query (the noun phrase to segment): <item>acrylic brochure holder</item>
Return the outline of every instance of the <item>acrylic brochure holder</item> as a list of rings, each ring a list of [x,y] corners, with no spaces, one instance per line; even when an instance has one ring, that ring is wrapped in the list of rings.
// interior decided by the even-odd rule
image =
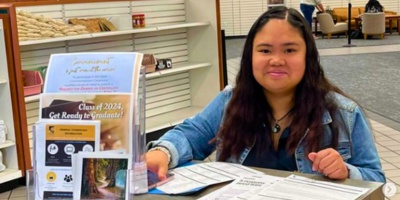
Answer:
[[[132,146],[131,144],[133,154],[132,159],[132,170],[131,183],[133,183],[131,186],[131,193],[136,194],[148,193],[147,171],[147,167],[145,155],[147,151],[146,146],[145,118],[145,103],[146,95],[145,97],[146,92],[145,81],[146,77],[145,72],[145,66],[142,66],[140,73],[138,98],[136,102],[137,103],[136,108],[137,113],[134,122],[134,132],[136,136],[132,140]]]
[[[130,142],[130,151],[131,167],[127,170],[119,170],[118,173],[120,177],[126,177],[126,182],[120,181],[120,184],[115,184],[115,187],[106,191],[102,190],[100,191],[107,194],[103,197],[96,197],[95,199],[121,199],[129,200],[133,199],[135,194],[139,194],[148,192],[147,183],[147,167],[145,158],[146,148],[145,121],[145,68],[142,66],[140,70],[139,87],[137,99],[134,100],[134,105],[130,107],[134,109],[134,116],[132,122],[132,138]],[[53,199],[44,197],[39,191],[40,187],[40,181],[48,181],[48,175],[46,175],[46,180],[40,180],[43,176],[38,176],[39,169],[34,165],[36,161],[35,157],[37,149],[35,133],[34,131],[33,136],[34,143],[33,148],[33,168],[26,171],[27,199],[32,200]],[[70,197],[63,197],[61,192],[61,195],[56,199],[75,199]],[[81,199],[94,199],[92,198],[78,198]],[[76,180],[76,177],[72,177],[73,180]],[[125,189],[129,190],[124,194]],[[56,177],[59,178],[66,179],[63,177]],[[86,177],[82,177],[83,181]],[[35,125],[32,129],[35,130]]]

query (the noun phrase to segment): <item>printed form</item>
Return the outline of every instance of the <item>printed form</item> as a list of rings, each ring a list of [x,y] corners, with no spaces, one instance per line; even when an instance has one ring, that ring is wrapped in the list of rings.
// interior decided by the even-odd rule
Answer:
[[[239,199],[245,199],[250,197],[254,195],[266,187],[268,187],[272,184],[284,178],[269,175],[260,174],[256,175],[248,175],[237,179],[228,185],[205,196],[197,200],[218,200]]]
[[[156,188],[166,194],[183,194],[195,192],[208,186],[211,185],[224,182],[231,181],[245,175],[264,174],[261,172],[239,164],[228,163],[220,162],[211,162],[205,163],[191,165],[186,167],[180,167],[169,171],[175,175],[173,180],[166,183]]]
[[[161,192],[157,194],[189,194],[200,190],[208,186],[215,184],[234,180],[233,182],[199,199],[200,200],[270,200],[274,199],[297,200],[354,200],[369,191],[369,188],[364,188],[335,183],[324,181],[320,181],[293,174],[285,178],[275,176],[267,175],[261,172],[239,164],[226,163],[222,162],[209,162],[177,168],[170,171],[175,174],[174,179],[156,188]]]
[[[265,188],[259,192],[257,194],[247,198],[241,198],[239,199],[258,200],[270,200],[274,199],[297,200],[322,200],[320,199],[329,200],[354,200],[369,191],[369,188],[364,188],[334,183],[323,181],[319,181],[312,179],[296,175],[292,175],[288,177],[276,182],[268,187]]]

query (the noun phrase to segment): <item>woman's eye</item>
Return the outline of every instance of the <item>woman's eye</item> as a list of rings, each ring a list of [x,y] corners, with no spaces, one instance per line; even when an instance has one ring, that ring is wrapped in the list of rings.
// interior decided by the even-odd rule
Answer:
[[[262,53],[270,53],[271,51],[267,49],[263,49],[259,51]]]
[[[286,48],[285,53],[291,53],[297,51],[294,49],[287,49]]]

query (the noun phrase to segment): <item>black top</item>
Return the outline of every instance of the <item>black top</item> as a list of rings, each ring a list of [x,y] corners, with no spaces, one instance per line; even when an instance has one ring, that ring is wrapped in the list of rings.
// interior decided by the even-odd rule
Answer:
[[[272,144],[268,147],[268,151],[265,156],[257,158],[256,148],[254,147],[250,151],[243,163],[243,165],[248,166],[265,168],[281,170],[290,171],[296,171],[297,167],[294,154],[289,156],[286,149],[287,139],[291,132],[289,127],[283,131],[279,140],[278,150],[275,151]],[[256,145],[261,145],[263,144],[256,143]]]

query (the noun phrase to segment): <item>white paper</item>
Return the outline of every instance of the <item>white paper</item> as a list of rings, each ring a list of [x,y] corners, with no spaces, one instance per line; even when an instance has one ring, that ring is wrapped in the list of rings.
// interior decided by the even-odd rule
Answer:
[[[350,186],[342,184],[332,183],[323,181],[319,181],[312,179],[296,175],[292,175],[288,177],[271,185],[270,187],[266,188],[255,195],[246,199],[253,200],[267,200],[271,199],[304,200],[354,200],[367,192],[370,188],[365,188]]]
[[[204,163],[192,165],[186,167],[182,167],[174,169],[169,172],[175,174],[174,179],[156,188],[167,194],[180,194],[193,192],[210,185],[230,181],[245,175],[256,174],[264,174],[261,172],[238,164],[219,162],[207,162],[209,163]]]
[[[241,177],[237,179],[228,185],[205,196],[198,200],[221,200],[236,199],[240,199],[240,198],[235,198],[242,194],[241,199],[244,198],[250,194],[251,197],[255,193],[248,193],[255,190],[257,191],[266,187],[284,178],[274,176],[261,174],[255,175],[249,175]]]

